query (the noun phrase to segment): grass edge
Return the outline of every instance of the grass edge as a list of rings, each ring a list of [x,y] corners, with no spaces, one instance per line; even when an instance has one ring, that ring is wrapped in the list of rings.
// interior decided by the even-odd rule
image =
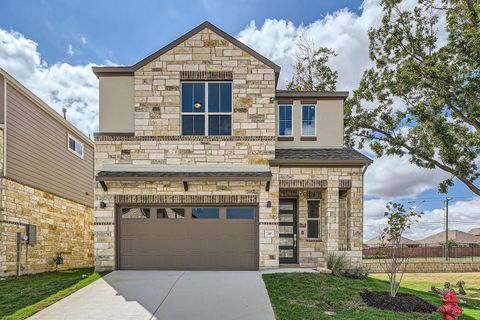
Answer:
[[[55,293],[48,297],[43,300],[39,301],[34,304],[28,306],[18,310],[14,313],[3,318],[5,320],[22,320],[27,318],[70,295],[79,290],[94,282],[110,272],[111,271],[106,271],[102,272],[95,272],[71,286]]]

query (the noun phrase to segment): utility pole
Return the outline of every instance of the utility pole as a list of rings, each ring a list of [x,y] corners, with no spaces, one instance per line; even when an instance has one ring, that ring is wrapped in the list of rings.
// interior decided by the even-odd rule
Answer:
[[[449,198],[445,198],[445,258],[448,262],[449,250],[449,242],[448,229],[449,231],[448,223],[449,219],[448,214]]]

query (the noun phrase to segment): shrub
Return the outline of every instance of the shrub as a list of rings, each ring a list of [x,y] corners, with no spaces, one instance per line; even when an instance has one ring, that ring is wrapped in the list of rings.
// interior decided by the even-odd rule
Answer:
[[[349,278],[358,279],[365,279],[368,277],[369,273],[368,269],[362,266],[355,266],[347,268],[342,275]]]
[[[326,260],[327,268],[333,271],[332,272],[332,273],[337,276],[341,276],[347,268],[348,266],[347,259],[346,261],[345,255],[341,255],[329,254],[327,257],[327,262]]]
[[[369,272],[365,267],[361,266],[351,266],[346,259],[345,255],[341,255],[329,254],[327,257],[326,265],[327,263],[327,268],[331,270],[333,275],[351,278],[356,279],[364,279],[368,277]]]

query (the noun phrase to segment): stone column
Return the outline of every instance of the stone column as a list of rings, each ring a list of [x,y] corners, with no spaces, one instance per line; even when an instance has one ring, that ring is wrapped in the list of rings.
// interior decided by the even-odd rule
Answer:
[[[326,193],[327,209],[326,211],[327,215],[327,252],[335,252],[339,250],[339,179],[333,180],[329,179],[327,183],[327,195]]]

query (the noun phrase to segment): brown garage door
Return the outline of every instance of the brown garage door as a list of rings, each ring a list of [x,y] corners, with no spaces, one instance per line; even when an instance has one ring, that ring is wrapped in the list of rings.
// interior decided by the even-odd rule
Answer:
[[[152,270],[172,269],[183,270],[258,270],[257,209],[252,207],[175,207],[122,207],[118,209],[119,221],[119,269]]]

